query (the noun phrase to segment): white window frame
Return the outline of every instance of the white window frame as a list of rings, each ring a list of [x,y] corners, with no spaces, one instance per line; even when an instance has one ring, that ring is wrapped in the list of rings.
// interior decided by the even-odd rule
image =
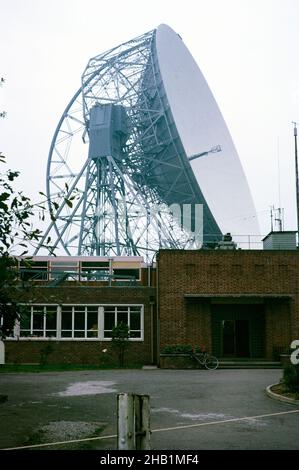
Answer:
[[[21,328],[20,321],[17,321],[15,326],[14,333],[17,334],[17,339],[24,340],[42,340],[40,341],[49,340],[57,340],[58,338],[59,327],[58,314],[58,308],[57,310],[58,305],[54,303],[44,304],[46,303],[38,304],[29,304],[30,310],[30,328],[22,331],[30,331],[30,336],[21,336],[22,329]],[[46,315],[47,315],[46,311],[47,307],[56,307],[56,335],[54,336],[46,336],[46,332],[48,328],[46,326]],[[43,330],[38,330],[33,328],[33,317],[35,313],[34,311],[34,307],[43,307]],[[34,336],[33,332],[34,330],[39,331],[43,331],[43,336]]]
[[[130,328],[130,307],[140,307],[140,316],[141,338],[129,338],[130,342],[144,342],[144,304],[117,304],[113,303],[105,304],[75,304],[39,303],[35,303],[27,305],[31,307],[30,320],[30,330],[33,331],[33,307],[56,307],[56,336],[50,337],[42,336],[21,336],[20,322],[17,321],[15,327],[15,336],[7,339],[8,340],[33,341],[94,341],[109,342],[113,340],[110,338],[104,338],[104,307],[115,307],[115,325],[117,320],[117,307],[126,307],[128,310],[128,323]],[[74,337],[74,307],[80,307],[85,308],[85,331],[87,334],[87,307],[98,307],[98,335],[95,337]],[[61,337],[62,316],[62,307],[72,307],[72,337]],[[44,336],[46,332],[46,323],[44,320],[43,326]]]
[[[130,343],[131,342],[136,342],[144,341],[144,305],[142,304],[103,304],[102,306],[103,310],[102,315],[102,323],[101,327],[102,341],[112,341],[112,338],[104,338],[104,311],[105,307],[114,307],[115,311],[114,312],[114,316],[115,320],[114,323],[116,326],[117,318],[117,308],[120,307],[124,307],[128,308],[128,325],[130,330],[130,307],[140,307],[140,317],[141,315],[140,323],[141,337],[139,338],[129,338]],[[134,330],[132,331],[136,331],[138,330]]]
[[[97,304],[61,304],[60,309],[60,327],[59,329],[60,339],[64,341],[74,340],[77,341],[81,341],[100,340],[100,328],[99,330],[100,322],[100,306]],[[97,318],[98,329],[97,336],[93,337],[75,337],[75,331],[79,331],[84,332],[86,335],[88,331],[87,328],[87,321],[88,307],[98,307]],[[62,330],[62,311],[63,307],[67,307],[72,308],[72,330]],[[74,326],[75,326],[75,307],[80,307],[85,310],[84,314],[86,315],[84,320],[85,324],[84,330],[75,330]],[[71,337],[63,337],[62,334],[63,331],[71,331]]]

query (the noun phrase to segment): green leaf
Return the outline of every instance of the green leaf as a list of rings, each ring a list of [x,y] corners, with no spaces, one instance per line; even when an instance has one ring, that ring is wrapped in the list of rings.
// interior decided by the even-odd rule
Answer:
[[[10,196],[10,194],[6,192],[2,192],[4,193],[0,194],[0,201],[4,201],[8,199]]]
[[[68,206],[68,207],[72,208],[73,206],[72,202],[68,199],[66,198],[64,198],[65,202]]]

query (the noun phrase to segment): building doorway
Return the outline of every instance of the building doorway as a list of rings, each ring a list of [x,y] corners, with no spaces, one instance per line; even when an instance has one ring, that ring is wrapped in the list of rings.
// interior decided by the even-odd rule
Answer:
[[[250,353],[249,330],[249,320],[245,319],[234,319],[232,320],[222,320],[222,356],[245,357],[249,357]]]

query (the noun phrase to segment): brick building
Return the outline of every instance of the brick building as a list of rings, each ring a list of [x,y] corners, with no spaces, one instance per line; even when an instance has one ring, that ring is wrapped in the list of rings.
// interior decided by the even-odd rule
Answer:
[[[180,344],[203,345],[216,356],[221,357],[273,358],[288,347],[293,339],[299,338],[299,255],[298,251],[227,250],[203,250],[195,251],[173,250],[161,250],[158,255],[157,265],[158,301],[160,337],[160,350],[171,344]]]
[[[127,363],[159,364],[161,352],[165,346],[179,344],[203,345],[217,357],[277,359],[279,354],[289,346],[292,340],[299,338],[299,291],[298,287],[299,255],[298,250],[160,250],[157,256],[157,268],[146,266],[140,257],[125,258],[36,257],[29,271],[20,263],[21,282],[25,283],[25,289],[18,290],[16,300],[26,306],[26,314],[15,328],[14,337],[6,339],[7,363],[39,363],[43,354],[47,354],[47,362],[52,363],[102,363],[109,357],[112,362],[116,360],[110,344],[112,327],[120,321],[128,323],[131,331],[130,346],[127,355]],[[103,349],[108,349],[108,356],[103,353]],[[33,287],[27,288],[28,281]]]
[[[20,260],[20,283],[24,285],[14,293],[15,300],[24,306],[24,313],[15,328],[14,334],[6,340],[6,361],[10,363],[39,363],[46,358],[47,363],[63,363],[86,364],[116,363],[116,352],[111,346],[111,329],[121,321],[128,324],[130,329],[130,346],[126,354],[127,363],[152,363],[157,361],[153,337],[156,326],[154,322],[154,310],[156,289],[151,285],[155,283],[154,271],[146,268],[142,259],[137,257],[112,258],[92,257],[34,257],[30,265]]]

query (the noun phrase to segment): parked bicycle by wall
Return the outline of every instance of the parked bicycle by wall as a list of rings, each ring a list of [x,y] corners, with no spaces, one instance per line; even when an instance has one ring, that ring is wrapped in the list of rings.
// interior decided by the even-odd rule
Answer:
[[[219,365],[219,361],[216,357],[211,355],[205,351],[203,352],[196,352],[192,351],[189,355],[195,360],[202,366],[209,370],[213,370],[217,369]]]

